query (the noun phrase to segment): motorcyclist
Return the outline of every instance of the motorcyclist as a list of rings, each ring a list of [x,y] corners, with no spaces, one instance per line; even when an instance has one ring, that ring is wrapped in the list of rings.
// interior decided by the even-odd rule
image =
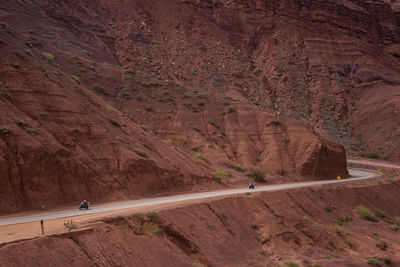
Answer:
[[[88,207],[89,203],[85,200],[82,200],[84,201],[80,203],[80,208],[78,209],[88,209]]]
[[[252,182],[250,182],[249,187],[249,189],[254,189],[255,188],[255,184]]]

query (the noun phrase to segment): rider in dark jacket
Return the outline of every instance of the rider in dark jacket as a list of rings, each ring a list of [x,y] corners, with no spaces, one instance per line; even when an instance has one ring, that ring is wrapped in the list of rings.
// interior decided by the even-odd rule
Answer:
[[[80,203],[80,209],[88,209],[88,207],[89,203],[85,200],[84,201]]]
[[[253,182],[250,182],[249,187],[249,189],[254,189],[255,185]]]

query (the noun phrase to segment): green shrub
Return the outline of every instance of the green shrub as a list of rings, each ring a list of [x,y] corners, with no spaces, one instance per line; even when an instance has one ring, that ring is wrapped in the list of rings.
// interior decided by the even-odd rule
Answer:
[[[386,180],[391,181],[396,177],[399,175],[396,173],[390,173],[392,174],[387,174],[385,178]]]
[[[147,105],[146,107],[145,105],[145,110],[149,112],[154,112],[155,110],[154,106],[152,105]]]
[[[187,142],[187,137],[185,136],[176,136],[176,140],[181,143],[183,143]]]
[[[393,224],[389,226],[390,229],[394,231],[400,231],[400,227],[398,225],[394,224]]]
[[[252,223],[251,226],[251,228],[255,230],[259,229],[259,228],[258,224],[254,223]]]
[[[376,210],[375,211],[375,216],[381,218],[386,218],[386,215],[384,211],[378,209]]]
[[[23,120],[17,119],[16,121],[15,119],[15,124],[20,127],[24,127],[25,123]]]
[[[158,225],[152,222],[144,222],[139,228],[138,230],[139,234],[143,235],[144,234],[160,234],[162,230]]]
[[[265,182],[265,174],[264,170],[261,169],[256,167],[252,167],[247,170],[246,175],[247,176],[251,179],[252,179],[258,182]]]
[[[224,161],[220,163],[227,167],[235,170],[239,172],[244,172],[246,169],[242,166],[233,162],[229,161]]]
[[[5,136],[10,136],[12,133],[12,129],[8,126],[1,126],[0,124],[0,135]]]
[[[246,192],[245,194],[246,196],[250,196],[252,194],[250,192]]]
[[[299,264],[298,264],[291,262],[284,262],[284,265],[287,267],[299,267]]]
[[[370,258],[368,258],[366,262],[366,263],[371,265],[374,266],[383,266],[383,262],[378,259],[379,258],[372,257]]]
[[[51,61],[55,58],[54,57],[51,53],[47,52],[42,52],[41,55],[42,58],[48,60],[46,61]]]
[[[199,146],[194,146],[189,149],[196,152],[200,151],[203,146],[201,145],[197,145]]]
[[[394,220],[396,224],[400,225],[400,217],[398,216],[394,216]]]
[[[213,126],[216,127],[217,127],[217,125],[215,121],[213,120],[208,120],[208,123]]]
[[[228,107],[227,109],[227,113],[231,113],[235,112],[235,109],[232,107]]]
[[[29,134],[35,134],[36,135],[37,134],[37,130],[34,128],[29,128],[25,131]]]
[[[82,67],[80,68],[79,68],[74,72],[80,74],[88,72],[87,71],[87,69]]]
[[[107,118],[113,126],[118,127],[122,128],[121,127],[121,124],[116,120],[114,118],[108,117]]]
[[[204,155],[200,153],[195,153],[194,156],[199,159],[205,161],[206,163],[210,163],[209,162],[208,158]]]
[[[230,177],[230,174],[224,170],[220,169],[215,169],[213,173],[212,174],[212,179],[218,182],[220,182],[224,179],[226,179]]]
[[[274,120],[270,123],[275,126],[280,126],[281,124],[282,123],[278,120]]]
[[[382,250],[385,251],[388,247],[387,243],[385,241],[381,241],[377,243],[376,246],[377,247]]]
[[[19,62],[15,61],[10,64],[15,68],[19,68],[20,67]]]
[[[290,139],[286,137],[285,137],[283,141],[284,141],[285,144],[288,144],[290,141]]]
[[[142,214],[135,213],[133,216],[135,216],[133,217],[137,219],[141,222],[145,221],[144,220],[144,216],[143,218]]]
[[[70,220],[64,221],[64,227],[67,228],[68,232],[69,231],[73,230],[77,228],[76,224],[74,223],[72,219]]]
[[[379,158],[378,154],[375,152],[363,152],[359,154],[362,157],[368,158],[375,159]]]
[[[324,209],[326,210],[324,211],[331,212],[332,212],[332,207],[330,205],[326,205]]]
[[[379,260],[388,265],[390,265],[392,263],[392,259],[391,259],[387,257],[380,257]]]
[[[390,258],[386,257],[378,257],[380,258],[374,257],[372,257],[367,259],[366,263],[375,266],[384,266],[384,264],[389,265],[393,262],[392,261]]]
[[[336,225],[335,228],[336,232],[340,235],[350,235],[350,231],[344,226]]]
[[[131,99],[131,94],[127,91],[129,90],[124,89],[122,90],[121,91],[121,96],[126,99],[129,100]]]
[[[150,227],[149,232],[149,233],[154,234],[160,234],[162,230],[162,229],[158,227],[158,225],[150,223],[147,224],[153,225],[155,226]]]
[[[342,226],[341,225],[345,222],[348,222],[353,220],[353,219],[350,215],[344,214],[343,216],[338,219],[338,225]]]
[[[137,149],[135,149],[134,152],[138,155],[142,157],[147,158],[148,157],[146,153],[144,151]]]
[[[379,234],[375,231],[374,231],[371,233],[375,236],[377,236]]]
[[[366,207],[362,205],[358,206],[355,209],[357,213],[360,217],[361,218],[370,221],[376,221],[376,219],[373,213]]]
[[[148,132],[149,131],[149,127],[146,125],[140,125],[140,128],[143,130]]]
[[[95,85],[94,85],[93,89],[94,89],[96,93],[103,95],[108,95],[108,94],[103,87],[97,84]]]
[[[80,81],[79,77],[78,77],[75,75],[70,75],[71,79],[78,83],[80,83]]]
[[[123,72],[123,74],[127,75],[128,74],[135,74],[135,72],[132,68],[128,67],[126,67]]]
[[[114,77],[110,76],[106,76],[106,79],[113,82],[116,82],[118,80]],[[134,88],[130,88],[134,91],[136,90]]]
[[[199,128],[195,127],[193,127],[193,130],[201,134],[202,134],[202,132]]]
[[[4,91],[0,91],[0,97],[5,97],[7,99],[11,100],[12,94],[10,91],[6,90]]]
[[[158,213],[154,211],[152,211],[147,213],[146,212],[146,216],[149,218],[158,218]]]

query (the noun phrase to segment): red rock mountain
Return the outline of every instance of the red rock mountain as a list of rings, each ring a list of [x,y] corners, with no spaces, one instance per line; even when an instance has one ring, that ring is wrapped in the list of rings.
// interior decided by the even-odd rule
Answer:
[[[246,167],[257,166],[272,175],[317,178],[347,175],[344,147],[327,140],[334,139],[349,147],[371,149],[395,159],[399,144],[399,118],[396,114],[399,106],[399,1],[218,1],[139,0],[107,1],[40,1],[0,1],[0,208],[2,212],[38,206],[42,203],[62,204],[79,201],[84,195],[92,199],[107,200],[215,186],[222,186],[210,180],[210,174],[218,162],[229,159]],[[196,153],[209,163],[193,157]]]

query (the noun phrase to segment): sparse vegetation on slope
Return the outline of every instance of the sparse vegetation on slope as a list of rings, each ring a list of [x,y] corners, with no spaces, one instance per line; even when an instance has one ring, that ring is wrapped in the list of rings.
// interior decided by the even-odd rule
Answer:
[[[230,177],[230,174],[224,170],[220,169],[215,169],[212,174],[212,179],[213,179],[218,182],[222,182],[221,181]]]
[[[371,221],[376,221],[376,219],[372,211],[368,209],[368,208],[362,205],[355,207],[355,211],[356,211],[360,218]]]
[[[259,168],[255,167],[251,167],[247,169],[246,174],[250,179],[252,179],[257,182],[266,182],[265,177],[265,171]]]

